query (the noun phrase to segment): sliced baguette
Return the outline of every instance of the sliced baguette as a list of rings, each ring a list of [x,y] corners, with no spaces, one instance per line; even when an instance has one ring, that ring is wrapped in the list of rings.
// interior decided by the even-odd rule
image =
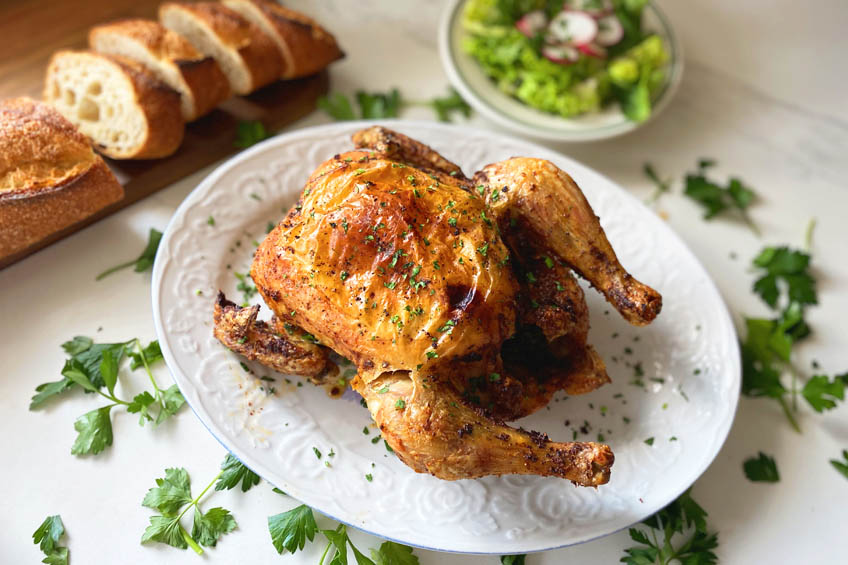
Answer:
[[[99,53],[122,56],[139,62],[160,80],[181,94],[181,113],[185,121],[192,121],[206,114],[230,96],[229,82],[214,59],[203,55],[187,40],[153,20],[132,19],[96,26],[90,30],[88,38],[90,47]]]
[[[290,79],[310,75],[324,69],[331,63],[345,56],[334,37],[316,22],[302,13],[286,8],[271,0],[221,0],[225,5],[234,10],[259,27],[274,40],[284,59],[285,65],[281,78]]]
[[[180,34],[195,46],[202,54],[215,58],[229,81],[232,91],[240,95],[248,94],[278,79],[283,65],[282,57],[273,41],[259,28],[232,10],[221,4],[210,2],[186,3],[166,2],[159,7],[159,18],[164,26]]]
[[[7,262],[13,255],[23,254],[44,239],[82,220],[109,205],[123,198],[123,188],[101,158],[94,153],[88,141],[73,125],[54,109],[47,105],[27,98],[19,98],[0,102],[0,264]]]
[[[54,54],[48,67],[45,83],[44,99],[53,105],[84,134],[90,138],[98,151],[114,159],[148,159],[168,156],[176,151],[182,141],[184,130],[179,94],[158,80],[138,63],[126,58],[85,51],[71,51],[63,50]]]

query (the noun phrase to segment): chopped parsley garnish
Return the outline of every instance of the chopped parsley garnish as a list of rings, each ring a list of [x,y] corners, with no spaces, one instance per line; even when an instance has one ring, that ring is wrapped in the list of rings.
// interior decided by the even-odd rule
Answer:
[[[488,241],[485,244],[480,247],[477,248],[477,252],[484,256],[487,256],[489,245]]]
[[[450,219],[449,217],[448,223],[450,226],[455,227],[457,224],[457,218],[453,217],[451,217]]]
[[[213,216],[211,215],[210,215],[207,220],[207,224],[211,226],[215,226],[215,220]]]
[[[401,410],[405,408],[406,404],[404,400],[400,398],[396,400],[395,405],[394,405],[396,409]]]
[[[652,446],[654,443],[654,437],[650,437],[646,439],[645,438],[644,443],[647,445]]]
[[[545,264],[548,269],[553,269],[554,265],[554,262],[550,257],[546,256],[543,259]]]
[[[343,281],[344,281],[349,277],[349,273],[346,271],[341,271],[340,275],[340,279]]]
[[[537,282],[537,278],[535,276],[533,272],[528,272],[527,271],[526,276],[527,281],[531,284],[535,284]]]
[[[431,350],[426,352],[426,357],[429,359],[437,358],[438,356],[437,352]]]
[[[758,452],[758,457],[752,457],[745,460],[743,464],[743,469],[746,476],[751,482],[778,482],[780,479],[775,459],[762,452]]]

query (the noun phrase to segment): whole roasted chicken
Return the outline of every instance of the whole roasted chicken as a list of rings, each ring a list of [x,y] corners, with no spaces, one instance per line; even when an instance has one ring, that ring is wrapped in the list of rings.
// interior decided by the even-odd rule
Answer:
[[[306,376],[319,383],[337,374],[330,350],[354,362],[359,373],[349,384],[362,395],[383,436],[399,458],[411,468],[447,480],[505,474],[530,474],[562,477],[580,485],[595,486],[607,483],[614,457],[608,445],[590,442],[553,442],[540,433],[513,428],[504,423],[541,409],[559,389],[571,394],[587,393],[609,381],[603,361],[587,342],[588,310],[575,273],[588,280],[632,325],[649,324],[661,310],[661,295],[628,274],[621,266],[588,202],[570,177],[547,160],[515,158],[489,165],[469,179],[457,166],[423,144],[383,127],[372,127],[352,136],[357,149],[336,156],[319,166],[308,181],[297,203],[257,249],[250,276],[275,317],[269,322],[256,321],[259,306],[240,308],[220,295],[215,310],[215,334],[228,348],[280,371]]]

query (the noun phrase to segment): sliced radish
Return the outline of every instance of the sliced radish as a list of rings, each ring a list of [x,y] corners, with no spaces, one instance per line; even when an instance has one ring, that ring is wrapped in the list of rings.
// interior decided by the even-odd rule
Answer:
[[[598,31],[598,27],[595,19],[586,12],[570,11],[564,11],[557,14],[551,21],[548,27],[548,38],[550,43],[569,43],[575,45],[580,45],[593,41]]]
[[[548,22],[546,14],[541,10],[537,10],[528,13],[521,17],[515,24],[517,29],[524,35],[531,38],[546,28]]]
[[[575,63],[579,58],[579,53],[577,49],[568,45],[547,45],[542,48],[541,52],[543,56],[552,62],[565,65]]]
[[[598,58],[607,58],[607,49],[604,47],[595,43],[588,43],[586,44],[578,45],[577,47],[579,51],[587,55]]]
[[[598,45],[605,46],[609,46],[617,44],[622,40],[624,33],[622,25],[617,16],[613,14],[599,18],[597,21],[598,31],[595,41]]]
[[[612,13],[614,10],[613,5],[611,0],[565,0],[563,7],[564,10],[585,12],[596,18]]]

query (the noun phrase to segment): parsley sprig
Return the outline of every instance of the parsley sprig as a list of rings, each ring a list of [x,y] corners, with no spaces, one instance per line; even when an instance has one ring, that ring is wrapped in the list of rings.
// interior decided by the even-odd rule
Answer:
[[[709,533],[706,521],[708,514],[690,495],[690,488],[668,506],[645,520],[641,524],[649,527],[648,534],[642,529],[630,528],[629,533],[632,540],[642,545],[624,550],[626,555],[619,560],[629,565],[666,565],[675,561],[686,564],[713,565],[719,561],[713,550],[718,546],[718,533]],[[662,541],[657,537],[658,532],[662,535]]]
[[[705,207],[704,218],[708,220],[725,211],[734,211],[758,237],[761,233],[748,214],[747,210],[749,206],[756,198],[754,191],[747,187],[737,178],[731,178],[727,186],[725,187],[706,177],[706,170],[715,165],[715,161],[708,159],[701,159],[698,163],[698,172],[686,174],[684,194]]]
[[[42,563],[53,565],[68,565],[69,559],[69,551],[67,547],[58,546],[59,541],[63,536],[65,532],[63,521],[59,515],[53,515],[47,517],[32,535],[33,541],[45,555]]]
[[[163,234],[158,230],[151,228],[149,232],[148,241],[144,249],[139,257],[133,260],[115,266],[97,275],[96,280],[98,281],[115,272],[133,266],[135,272],[143,272],[151,268],[154,262],[157,251]]]
[[[221,465],[221,469],[215,477],[196,497],[192,497],[189,473],[183,468],[169,468],[165,470],[165,477],[155,480],[157,486],[149,490],[142,501],[142,505],[156,510],[161,513],[150,517],[150,522],[141,539],[141,544],[152,541],[162,543],[181,549],[192,548],[198,555],[204,552],[201,546],[214,547],[223,535],[230,533],[238,526],[229,510],[219,507],[212,508],[204,512],[198,503],[214,484],[216,491],[232,489],[241,481],[243,493],[259,482],[260,478],[229,453]],[[191,533],[186,530],[181,521],[182,517],[194,507],[193,523]]]
[[[116,343],[94,343],[92,339],[79,335],[61,346],[69,356],[61,372],[62,380],[42,384],[38,386],[30,404],[30,410],[37,409],[49,400],[78,386],[88,393],[97,393],[111,402],[81,416],[73,423],[78,435],[70,451],[75,455],[95,455],[112,445],[113,437],[111,411],[116,405],[124,406],[129,413],[139,414],[139,424],[143,426],[148,421],[157,426],[178,411],[185,401],[176,384],[164,390],[159,387],[151,370],[151,365],[163,359],[158,342],[154,341],[145,346],[137,339]],[[118,398],[115,393],[121,366],[126,357],[130,359],[130,371],[143,367],[153,388],[153,393],[145,391],[136,395],[130,400]]]
[[[501,555],[500,560],[501,565],[525,565],[526,554],[519,554],[517,555]]]
[[[312,543],[319,532],[326,538],[327,544],[318,565],[323,565],[329,555],[329,565],[348,565],[348,545],[353,553],[357,565],[418,565],[419,560],[410,547],[390,541],[383,542],[379,548],[370,550],[370,559],[355,546],[349,536],[345,525],[340,524],[334,529],[320,529],[317,523],[312,509],[305,505],[300,505],[286,512],[268,517],[269,532],[274,546],[278,553],[285,551],[292,553],[302,550],[308,541]]]
[[[450,122],[454,114],[460,114],[467,118],[471,115],[471,108],[454,89],[450,88],[447,95],[443,97],[435,97],[426,101],[415,101],[404,99],[396,87],[384,93],[376,92],[370,93],[360,90],[355,93],[355,100],[359,110],[358,115],[350,100],[346,95],[337,92],[321,98],[317,102],[319,108],[338,121],[344,121],[360,119],[370,119],[393,118],[398,117],[403,107],[418,106],[427,106],[433,109],[439,121]]]
[[[792,361],[794,345],[810,335],[811,329],[804,319],[804,308],[818,303],[815,280],[810,271],[810,251],[813,221],[807,231],[807,250],[803,251],[782,247],[765,247],[752,262],[759,275],[752,289],[772,310],[781,310],[776,319],[746,318],[747,336],[741,344],[743,369],[742,393],[752,397],[767,397],[777,400],[791,425],[799,434],[801,430],[796,417],[799,395],[818,413],[835,408],[845,397],[845,388],[848,384],[848,373],[831,377],[824,375],[813,375],[799,388],[803,377]],[[792,377],[789,389],[783,384],[783,376],[787,373]]]

